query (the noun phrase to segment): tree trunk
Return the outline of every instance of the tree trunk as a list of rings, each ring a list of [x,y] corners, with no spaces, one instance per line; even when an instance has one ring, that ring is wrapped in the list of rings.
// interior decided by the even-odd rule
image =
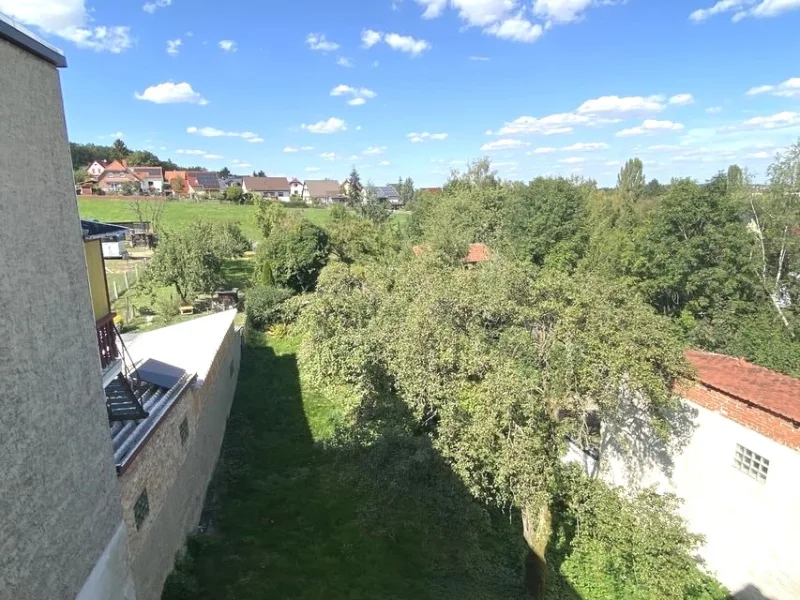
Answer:
[[[529,547],[529,552],[525,562],[525,586],[534,598],[543,598],[546,587],[546,560],[545,556],[547,547],[552,531],[552,515],[548,504],[544,503],[538,506],[529,505],[522,509],[523,536]]]

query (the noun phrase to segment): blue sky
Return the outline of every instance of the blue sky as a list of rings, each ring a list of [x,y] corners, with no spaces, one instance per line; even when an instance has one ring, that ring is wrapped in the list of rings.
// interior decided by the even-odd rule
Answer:
[[[705,179],[734,162],[749,168],[760,181],[775,152],[800,138],[800,0],[320,0],[211,2],[199,0],[0,0],[0,9],[64,50],[70,65],[61,75],[71,141],[110,143],[119,133],[131,148],[145,148],[177,162],[249,173],[254,169],[297,178],[345,178],[352,164],[377,185],[411,175],[418,185],[441,185],[452,167],[462,168],[469,160],[489,155],[503,177],[526,180],[541,174],[579,174],[613,186],[620,163],[632,156],[643,158],[647,177],[689,176]]]

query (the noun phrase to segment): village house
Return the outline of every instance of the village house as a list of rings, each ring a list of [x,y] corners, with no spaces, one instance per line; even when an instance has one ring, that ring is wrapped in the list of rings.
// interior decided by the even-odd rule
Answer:
[[[107,194],[119,194],[127,187],[141,188],[141,182],[137,176],[129,169],[125,160],[115,160],[108,164],[97,180],[97,187]]]
[[[146,194],[161,194],[163,190],[164,175],[161,167],[130,167],[125,160],[115,160],[109,163],[96,161],[86,169],[92,176],[91,180],[79,183],[80,190],[82,195],[90,195],[95,187],[107,194],[117,194],[132,188]]]
[[[291,187],[288,181],[285,177],[244,177],[242,181],[242,188],[245,193],[258,194],[265,198],[271,198],[283,201],[289,201],[291,194]]]
[[[705,535],[705,544],[700,552],[711,572],[741,600],[785,599],[800,598],[800,549],[797,545],[800,528],[800,380],[767,369],[733,357],[693,350],[685,353],[697,376],[676,390],[682,398],[682,411],[674,417],[679,426],[679,442],[666,447],[646,426],[647,420],[632,400],[620,422],[603,423],[599,453],[585,454],[573,447],[568,458],[581,462],[590,474],[599,474],[608,482],[631,489],[654,485],[660,492],[671,492],[684,500],[681,511],[691,531]]]
[[[341,192],[339,182],[335,180],[323,179],[325,180],[306,180],[303,187],[302,198],[308,203],[315,201],[324,204],[331,204],[344,201],[345,197]]]
[[[398,208],[403,204],[400,196],[395,187],[390,185],[377,187],[376,186],[375,191],[378,201],[387,203],[391,208]]]
[[[221,188],[219,179],[216,173],[207,171],[167,171],[165,174],[166,181],[173,193],[177,195],[206,195],[212,192],[219,192]]]
[[[90,176],[96,179],[101,175],[108,165],[108,161],[95,161],[87,167],[87,171]]]
[[[303,182],[299,181],[297,178],[293,178],[289,183],[290,187],[290,197],[294,197],[298,198],[302,197],[303,193]]]

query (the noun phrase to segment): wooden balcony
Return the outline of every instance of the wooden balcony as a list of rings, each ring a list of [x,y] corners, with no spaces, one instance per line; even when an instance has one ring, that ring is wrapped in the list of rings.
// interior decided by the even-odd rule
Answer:
[[[101,368],[104,369],[116,360],[120,358],[120,354],[118,346],[116,329],[113,320],[115,313],[111,313],[96,322],[96,327],[99,353],[100,355]]]

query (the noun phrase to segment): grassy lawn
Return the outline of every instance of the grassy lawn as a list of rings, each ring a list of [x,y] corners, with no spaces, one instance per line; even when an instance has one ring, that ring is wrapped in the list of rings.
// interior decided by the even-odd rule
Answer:
[[[336,426],[344,424],[340,400],[302,385],[296,355],[298,339],[274,340],[257,339],[247,348],[218,466],[209,491],[204,519],[207,530],[190,538],[186,553],[167,582],[163,600],[364,599],[508,600],[522,597],[523,541],[507,515],[494,514],[475,503],[447,466],[430,451],[423,436],[383,436],[371,446],[336,440]]]
[[[162,217],[164,228],[181,228],[201,219],[211,222],[234,221],[239,223],[246,236],[252,240],[259,240],[261,235],[253,220],[253,210],[251,205],[236,205],[211,202],[169,201]],[[111,222],[130,221],[136,218],[129,205],[129,200],[122,198],[88,198],[78,197],[79,214],[83,218]],[[301,211],[305,217],[319,226],[324,227],[330,222],[330,211],[326,209],[311,209],[293,208],[288,210]],[[402,222],[406,220],[408,215],[401,212],[392,217]]]

